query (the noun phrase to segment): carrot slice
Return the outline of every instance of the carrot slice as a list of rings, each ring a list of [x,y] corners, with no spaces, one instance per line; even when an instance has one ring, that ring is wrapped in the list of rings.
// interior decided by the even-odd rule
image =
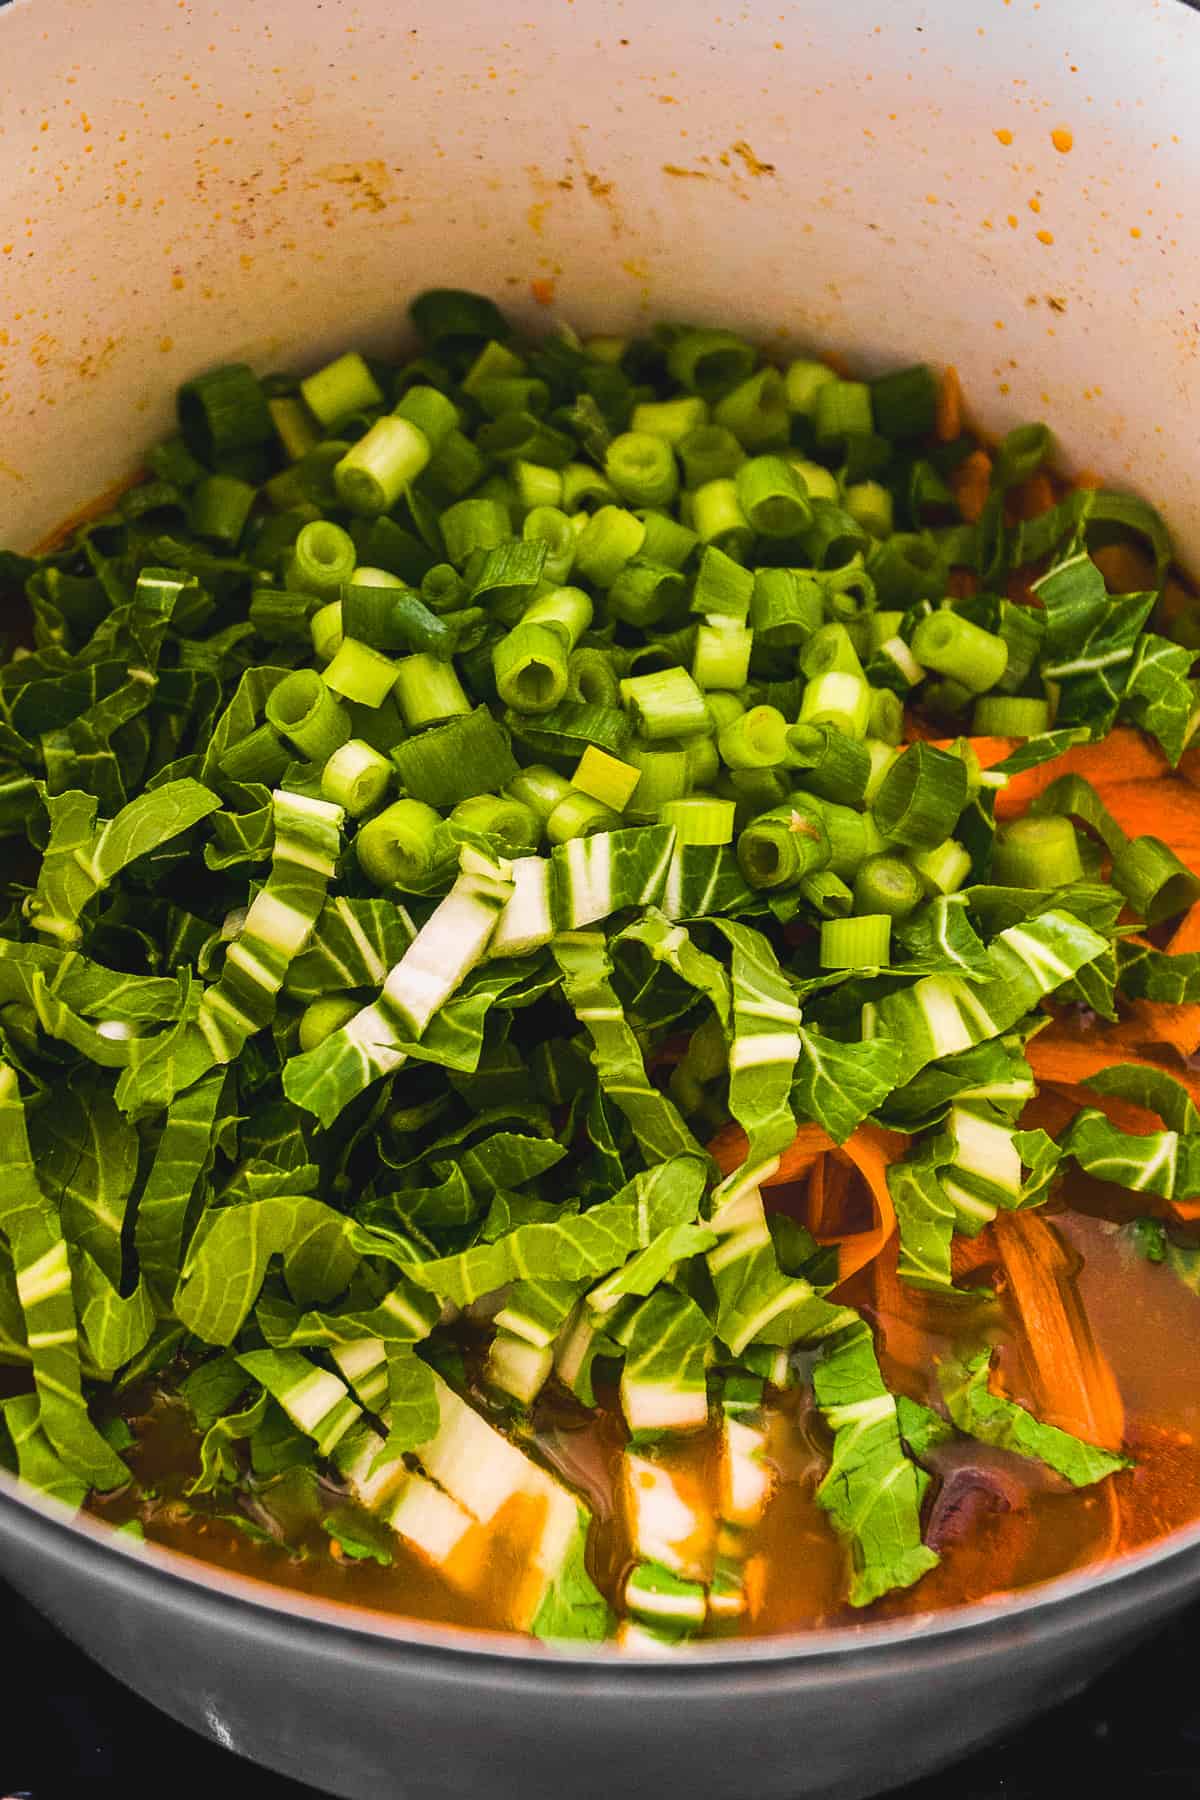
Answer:
[[[862,1126],[846,1141],[845,1151],[868,1184],[877,1210],[877,1220],[874,1229],[843,1240],[839,1252],[839,1285],[876,1258],[896,1232],[896,1217],[886,1178],[889,1163],[898,1159],[907,1144],[907,1138],[870,1126]]]
[[[977,522],[983,512],[989,494],[992,459],[981,449],[970,453],[949,476],[949,485],[964,519],[969,523]]]
[[[963,427],[963,398],[960,380],[956,368],[949,364],[942,372],[937,401],[935,430],[937,437],[944,442],[953,441],[961,435]]]
[[[834,1141],[821,1126],[808,1124],[799,1128],[793,1142],[782,1154],[778,1169],[763,1185],[772,1185],[795,1180],[809,1172],[817,1157],[834,1147]],[[728,1175],[738,1168],[744,1160],[748,1146],[746,1135],[736,1123],[730,1122],[707,1146],[723,1175]]]
[[[1044,471],[1038,471],[1019,486],[1014,497],[1016,514],[1019,520],[1031,520],[1050,510],[1056,503],[1055,489],[1049,476]]]
[[[1157,744],[1133,728],[1119,727],[1100,743],[1075,745],[1052,760],[1013,777],[997,795],[996,817],[1005,820],[1024,814],[1030,803],[1061,775],[1074,772],[1090,780],[1116,814],[1110,795],[1125,787],[1139,786],[1140,791],[1132,800],[1126,795],[1119,804],[1134,823],[1126,829],[1159,835],[1181,854],[1170,835],[1180,817],[1191,822],[1193,831],[1200,835],[1200,802],[1193,798],[1189,782],[1170,778],[1167,762]],[[983,769],[1004,760],[1017,746],[1019,740],[996,737],[977,737],[970,740]],[[1168,793],[1162,804],[1164,817],[1161,825],[1133,816],[1135,807],[1145,807],[1151,783],[1158,789],[1181,789],[1182,793]],[[954,740],[943,737],[932,741],[946,749]],[[1200,758],[1189,769],[1200,767]]]
[[[1167,1072],[1185,1086],[1194,1102],[1200,1106],[1200,1073],[1162,1054],[1160,1046],[1146,1039],[1144,1028],[1136,1018],[1083,1037],[1073,1032],[1060,1020],[1030,1040],[1025,1053],[1039,1085],[1049,1082],[1069,1088],[1078,1086],[1085,1079],[1118,1062],[1130,1062]],[[1098,1095],[1087,1103],[1100,1104]]]
[[[1124,1434],[1124,1408],[1112,1368],[1096,1346],[1072,1280],[1073,1260],[1057,1231],[1047,1220],[1032,1212],[1001,1215],[995,1226],[996,1243],[1013,1302],[1011,1312],[1024,1367],[1034,1390],[1034,1408],[1039,1418],[1100,1447],[1118,1450]]]

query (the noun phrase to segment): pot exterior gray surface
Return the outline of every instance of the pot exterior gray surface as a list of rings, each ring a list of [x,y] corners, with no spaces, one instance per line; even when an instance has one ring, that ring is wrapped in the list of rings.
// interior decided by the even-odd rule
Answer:
[[[948,1635],[920,1635],[846,1654],[726,1665],[594,1667],[453,1653],[297,1619],[135,1564],[0,1501],[0,1567],[15,1586],[109,1671],[175,1718],[282,1773],[354,1800],[456,1800],[473,1789],[500,1800],[606,1800],[624,1788],[672,1800],[862,1800],[949,1761],[1071,1693],[1200,1586],[1200,1553],[1190,1552],[1161,1565],[1064,1602]]]

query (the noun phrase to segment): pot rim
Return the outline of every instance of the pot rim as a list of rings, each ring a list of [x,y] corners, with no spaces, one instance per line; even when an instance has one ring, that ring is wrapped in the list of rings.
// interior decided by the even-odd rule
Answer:
[[[1064,1628],[1079,1622],[1098,1602],[1111,1604],[1118,1587],[1127,1606],[1150,1584],[1157,1596],[1172,1588],[1168,1566],[1200,1549],[1200,1521],[1107,1561],[1013,1593],[896,1620],[692,1644],[682,1655],[678,1649],[631,1658],[611,1644],[549,1646],[516,1634],[433,1623],[376,1608],[300,1594],[262,1577],[225,1570],[177,1549],[123,1537],[108,1523],[71,1510],[0,1468],[0,1538],[10,1531],[36,1553],[65,1554],[76,1567],[82,1560],[103,1577],[115,1581],[122,1562],[133,1586],[148,1574],[156,1586],[181,1589],[180,1601],[212,1610],[250,1614],[264,1631],[283,1623],[318,1638],[449,1659],[467,1670],[490,1666],[540,1683],[585,1676],[647,1682],[767,1673],[774,1669],[806,1668],[814,1674],[869,1662],[877,1674],[879,1661],[897,1653],[904,1662],[972,1649],[990,1627],[1026,1635],[1055,1613]]]

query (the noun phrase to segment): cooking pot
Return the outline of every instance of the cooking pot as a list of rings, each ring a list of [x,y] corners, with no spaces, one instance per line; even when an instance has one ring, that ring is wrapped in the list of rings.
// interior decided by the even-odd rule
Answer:
[[[167,429],[175,385],[202,367],[239,357],[261,368],[314,363],[341,346],[395,347],[410,294],[434,283],[488,290],[522,326],[624,331],[661,317],[727,322],[782,353],[813,345],[847,354],[865,371],[921,358],[956,363],[979,424],[992,431],[1032,416],[1053,421],[1067,466],[1088,466],[1161,502],[1185,556],[1200,549],[1200,470],[1193,425],[1200,394],[1200,232],[1192,194],[1200,134],[1200,20],[1178,3],[1076,0],[747,1],[711,10],[690,0],[527,0],[526,5],[341,3],[17,0],[0,13],[0,541],[27,546],[137,465],[139,447]],[[1068,1694],[1200,1587],[1200,1529],[1014,1598],[896,1623],[631,1660],[608,1650],[568,1653],[306,1601],[75,1520],[0,1474],[0,1570],[92,1655],[163,1709],[248,1756],[340,1795],[599,1800],[629,1788],[668,1800],[855,1800],[933,1768]]]

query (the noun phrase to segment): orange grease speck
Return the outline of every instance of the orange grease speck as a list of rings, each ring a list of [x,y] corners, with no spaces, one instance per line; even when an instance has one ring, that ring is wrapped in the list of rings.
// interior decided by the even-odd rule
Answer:
[[[535,301],[540,305],[549,306],[554,301],[556,284],[553,278],[535,278],[530,281],[530,291]]]
[[[1054,244],[1054,237],[1052,232],[1045,230],[1039,230],[1036,235],[1039,242],[1048,245]]]
[[[1005,146],[1011,145],[1013,141],[1013,134],[1011,130],[1007,128],[999,128],[994,131],[994,135],[999,143]]]
[[[1051,131],[1051,141],[1055,149],[1062,154],[1070,152],[1073,146],[1073,135],[1068,128],[1058,127]]]

